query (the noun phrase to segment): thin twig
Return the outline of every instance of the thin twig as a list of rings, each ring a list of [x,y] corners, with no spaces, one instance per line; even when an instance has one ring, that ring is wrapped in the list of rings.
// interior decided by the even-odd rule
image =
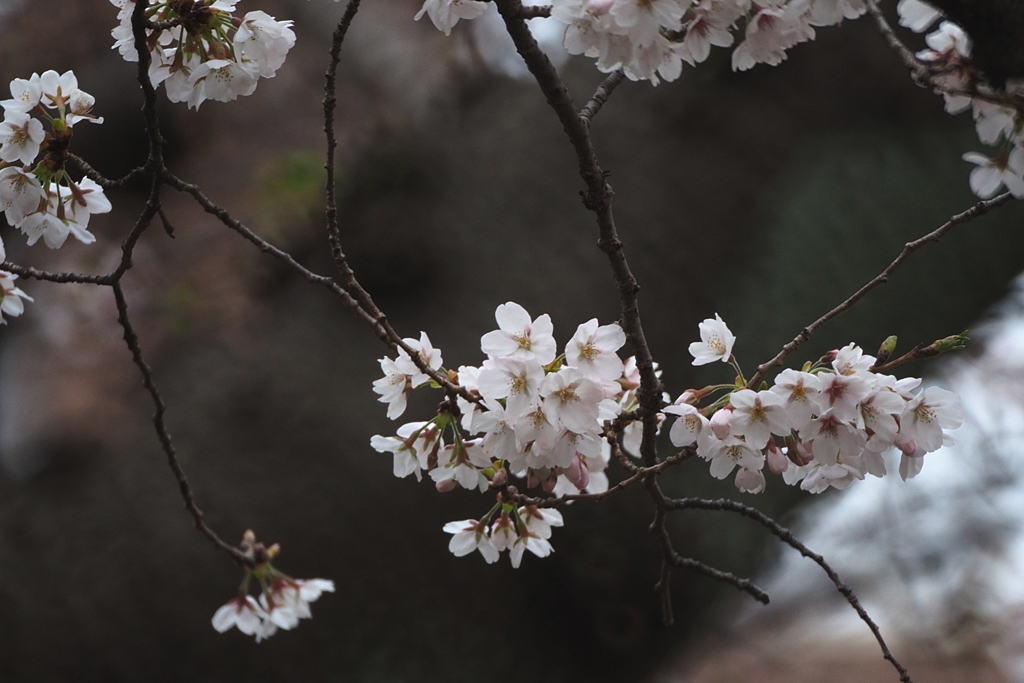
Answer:
[[[391,347],[402,349],[420,370],[444,388],[449,396],[457,395],[471,402],[480,402],[479,398],[431,367],[393,328],[385,315],[359,281],[349,263],[342,247],[338,217],[337,194],[335,175],[337,141],[334,128],[334,114],[337,103],[336,85],[341,49],[347,32],[359,9],[360,0],[350,0],[333,33],[329,64],[326,72],[323,104],[324,114],[324,131],[326,135],[326,223],[332,258],[351,297],[357,302],[361,317],[367,317],[379,337]]]
[[[624,70],[620,69],[611,74],[599,85],[591,99],[579,112],[579,116],[584,123],[589,127],[593,118],[600,110],[615,89],[625,78]]]
[[[170,435],[167,430],[164,418],[166,406],[153,380],[151,369],[144,359],[137,335],[128,317],[128,308],[120,282],[115,282],[112,287],[118,312],[118,323],[122,326],[124,339],[131,353],[133,361],[142,373],[144,387],[152,399],[155,409],[153,424],[169,466],[177,479],[179,490],[186,508],[193,518],[197,529],[213,542],[218,549],[230,555],[242,566],[248,566],[252,562],[239,549],[225,542],[205,523],[202,512],[198,507],[185,473],[180,464]]]
[[[879,645],[885,659],[889,661],[898,672],[902,683],[912,683],[909,673],[892,654],[882,635],[878,626],[868,614],[851,588],[842,581],[838,574],[821,555],[814,552],[793,535],[791,531],[755,508],[727,499],[712,500],[695,498],[667,499],[666,506],[672,510],[697,509],[715,511],[727,511],[737,513],[756,521],[766,528],[775,536],[798,551],[802,555],[810,559],[820,566],[834,585],[869,628]]]
[[[115,189],[123,186],[135,179],[145,176],[149,171],[149,163],[140,166],[133,169],[127,174],[121,178],[115,180],[107,179],[84,160],[76,155],[68,153],[68,159],[88,177],[105,189]]]
[[[826,323],[846,311],[873,289],[887,281],[889,277],[911,254],[930,242],[939,240],[956,226],[963,224],[1011,201],[1014,197],[1009,193],[1004,193],[992,199],[981,201],[965,211],[951,217],[948,221],[938,228],[916,240],[906,243],[900,253],[886,268],[847,299],[806,327],[791,341],[784,345],[776,356],[759,367],[746,386],[749,388],[757,386],[771,368],[781,365],[784,360],[806,342]]]
[[[768,594],[748,579],[736,576],[731,573],[715,569],[697,560],[674,554],[672,562],[675,566],[691,569],[720,582],[728,583],[740,590],[749,594],[756,600],[766,605],[770,603],[770,598]]]

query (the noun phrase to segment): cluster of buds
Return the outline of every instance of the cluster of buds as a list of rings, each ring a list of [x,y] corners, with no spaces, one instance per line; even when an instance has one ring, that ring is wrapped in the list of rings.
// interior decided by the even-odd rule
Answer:
[[[864,353],[854,343],[831,352],[815,363],[807,363],[800,371],[785,369],[774,379],[774,386],[756,391],[748,389],[731,349],[736,339],[718,316],[701,322],[702,341],[690,346],[695,365],[717,360],[733,364],[739,375],[734,383],[685,392],[663,412],[679,416],[669,431],[673,444],[680,447],[696,446],[697,455],[709,461],[711,475],[722,480],[738,468],[734,483],[743,492],[758,493],[765,489],[764,465],[791,485],[799,483],[803,489],[818,494],[831,486],[841,489],[869,474],[880,477],[888,472],[882,454],[895,448],[902,452],[899,474],[905,479],[915,476],[923,467],[923,455],[953,442],[945,430],[958,428],[963,420],[955,394],[934,386],[915,393],[923,381],[913,377],[901,379],[877,371],[895,348],[895,336],[886,340],[880,353],[882,360]],[[915,359],[962,347],[966,337],[959,334],[912,352]],[[695,404],[721,390],[727,392],[702,410]]]
[[[258,643],[282,629],[289,630],[297,626],[302,618],[311,618],[310,603],[315,601],[325,592],[334,592],[335,588],[332,581],[321,579],[293,579],[274,568],[271,563],[281,549],[277,543],[268,548],[256,540],[254,532],[246,530],[240,548],[250,561],[237,596],[218,609],[212,619],[212,625],[219,632],[225,632],[236,626],[242,633],[254,636]],[[261,594],[255,599],[249,592],[250,585],[254,577],[261,587]]]
[[[147,23],[146,40],[151,59],[149,76],[154,87],[163,84],[171,102],[187,102],[189,107],[198,108],[204,100],[233,101],[238,97],[252,94],[259,78],[272,78],[285,61],[288,51],[296,43],[291,21],[279,21],[262,11],[251,11],[239,19],[233,15],[238,0],[167,0],[150,3],[145,12]],[[118,9],[119,24],[112,32],[116,48],[127,61],[139,61],[131,22],[136,3],[132,0],[110,0]]]
[[[776,65],[785,59],[788,48],[815,38],[815,27],[835,25],[863,14],[867,9],[862,0],[639,0],[553,0],[551,11],[552,17],[566,24],[564,44],[569,53],[596,58],[598,69],[606,73],[622,69],[631,80],[647,80],[656,85],[660,80],[673,81],[681,75],[683,61],[693,66],[708,59],[711,46],[730,47],[736,44],[732,57],[733,70],[747,70],[759,63]],[[487,4],[476,0],[427,0],[416,19],[427,13],[437,28],[448,34],[459,19],[474,19],[485,11]]]
[[[1004,187],[1015,197],[1024,199],[1024,121],[1016,110],[967,96],[944,93],[946,111],[951,114],[957,114],[970,110],[975,120],[977,134],[982,143],[997,148],[992,157],[976,152],[968,152],[963,155],[964,160],[976,165],[970,175],[970,188],[980,198],[989,199]],[[948,21],[941,21],[938,28],[926,36],[927,49],[917,53],[918,59],[932,64],[939,75],[940,85],[954,91],[970,91],[976,76],[972,67],[970,39],[958,25]],[[918,32],[925,32],[943,17],[940,11],[918,0],[901,0],[897,7],[902,25]]]
[[[448,523],[443,530],[453,535],[449,548],[458,557],[478,550],[490,564],[507,548],[513,566],[518,566],[526,549],[543,558],[551,553],[551,528],[562,524],[561,516],[552,510],[524,507],[509,477],[525,478],[525,485],[558,495],[608,491],[607,468],[614,440],[628,456],[637,456],[643,436],[636,395],[641,381],[633,358],[619,358],[626,337],[619,325],[582,324],[559,356],[549,315],[533,318],[522,306],[511,302],[499,306],[495,315],[499,328],[482,336],[481,348],[488,358],[480,365],[444,370],[442,357],[425,333],[404,343],[418,355],[417,362],[401,348],[396,359],[380,359],[384,376],[373,383],[392,420],[405,413],[409,392],[420,387],[440,387],[426,371],[460,385],[461,391],[451,393],[432,420],[403,424],[393,436],[374,436],[370,443],[377,452],[391,453],[396,477],[427,474],[442,493],[457,488],[497,491],[498,501],[483,518]],[[920,472],[925,454],[953,441],[945,431],[958,427],[963,419],[954,394],[935,386],[920,391],[920,378],[899,379],[883,373],[897,339],[887,339],[876,359],[851,343],[798,370],[784,369],[773,382],[751,390],[732,351],[736,338],[718,315],[699,324],[701,340],[689,345],[694,366],[724,361],[735,369],[735,381],[684,392],[673,404],[666,394],[656,420],[660,428],[667,415],[677,416],[669,431],[672,443],[710,461],[710,474],[722,480],[736,470],[735,484],[742,492],[759,493],[765,489],[764,465],[790,483],[816,494],[830,487],[843,488],[867,475],[886,475],[883,453],[897,448],[903,455],[898,471],[905,480]],[[956,335],[910,351],[890,366],[963,347],[965,335]]]
[[[110,212],[111,205],[100,186],[87,177],[75,182],[66,170],[74,124],[82,122],[102,123],[103,119],[93,115],[94,97],[79,88],[74,72],[45,71],[42,75],[34,73],[29,79],[14,79],[10,85],[11,99],[0,102],[5,117],[0,126],[0,206],[8,223],[25,234],[30,246],[41,238],[49,248],[60,248],[70,234],[85,244],[95,243],[95,237],[88,229],[91,215]],[[9,315],[19,315],[24,308],[20,299],[28,297],[13,285],[14,275],[0,271],[0,310]],[[4,246],[0,240],[0,259],[6,259]]]

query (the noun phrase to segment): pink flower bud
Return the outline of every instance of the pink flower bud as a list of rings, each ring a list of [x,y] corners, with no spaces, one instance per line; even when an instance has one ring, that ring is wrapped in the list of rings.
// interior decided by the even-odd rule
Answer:
[[[768,443],[768,448],[766,457],[768,466],[770,470],[773,474],[780,475],[788,469],[789,461],[779,448],[772,438]]]
[[[735,485],[742,492],[754,494],[762,492],[765,488],[766,482],[764,475],[760,470],[752,470],[745,468],[740,468],[737,473],[735,480]]]
[[[569,467],[565,469],[563,473],[570,482],[580,490],[584,489],[589,483],[589,470],[586,466],[581,456],[577,454]]]
[[[791,445],[787,448],[787,457],[795,464],[800,467],[807,465],[813,460],[813,456],[812,445],[799,441],[794,440]],[[790,440],[787,438],[787,444],[790,444]]]
[[[442,493],[446,493],[451,491],[458,487],[458,483],[456,479],[452,479],[442,480],[436,482],[436,490]]]
[[[731,405],[721,409],[714,414],[710,420],[710,426],[713,432],[718,439],[723,440],[729,436],[730,430],[729,423],[732,412]]]
[[[596,17],[602,16],[608,13],[613,3],[613,0],[589,0],[586,4],[585,11]]]
[[[542,489],[547,493],[551,493],[554,489],[557,483],[557,476],[552,476],[542,482]]]
[[[503,486],[507,483],[508,479],[508,472],[504,468],[499,470],[493,475],[492,480],[492,486],[499,488]]]

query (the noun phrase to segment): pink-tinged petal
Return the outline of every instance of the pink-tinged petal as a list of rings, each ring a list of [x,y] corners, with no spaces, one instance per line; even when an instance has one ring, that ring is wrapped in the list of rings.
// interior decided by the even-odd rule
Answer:
[[[531,324],[531,319],[529,313],[520,305],[514,302],[508,302],[497,307],[495,314],[495,319],[502,331],[514,334],[524,332],[530,328]]]

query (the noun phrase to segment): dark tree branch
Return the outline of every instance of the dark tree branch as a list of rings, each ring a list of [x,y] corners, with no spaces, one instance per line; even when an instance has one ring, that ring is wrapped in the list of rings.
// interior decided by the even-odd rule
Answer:
[[[153,381],[152,370],[144,360],[137,335],[130,322],[128,314],[128,308],[120,282],[115,282],[112,287],[118,312],[118,321],[123,330],[123,337],[131,353],[133,361],[142,373],[144,387],[152,399],[155,409],[153,424],[169,465],[178,483],[179,490],[185,506],[194,519],[196,528],[204,535],[220,550],[228,554],[242,566],[251,566],[251,560],[237,548],[223,541],[204,521],[202,512],[195,503],[194,496],[185,473],[180,464],[170,435],[166,427],[164,417],[166,406]]]
[[[589,127],[594,116],[598,113],[615,89],[624,79],[625,75],[623,70],[619,69],[611,74],[601,83],[588,103],[580,111],[579,115],[581,120]]]
[[[992,199],[980,201],[962,213],[954,215],[940,227],[916,240],[906,243],[900,254],[880,273],[859,289],[847,299],[806,327],[791,341],[786,344],[775,357],[758,367],[757,371],[746,384],[748,388],[756,387],[771,369],[782,364],[784,360],[806,342],[826,323],[846,311],[873,289],[888,281],[889,276],[913,253],[930,242],[938,241],[956,226],[966,223],[1012,200],[1011,193],[1004,193]]]
[[[906,668],[902,666],[892,654],[877,625],[868,614],[851,588],[843,582],[837,573],[822,556],[812,551],[786,528],[779,524],[775,520],[756,509],[734,501],[725,499],[711,500],[695,498],[666,499],[666,507],[671,510],[687,510],[694,509],[714,511],[725,511],[737,513],[757,522],[766,528],[775,536],[820,566],[834,585],[869,628],[879,645],[885,659],[889,661],[898,672],[902,683],[913,683]]]

